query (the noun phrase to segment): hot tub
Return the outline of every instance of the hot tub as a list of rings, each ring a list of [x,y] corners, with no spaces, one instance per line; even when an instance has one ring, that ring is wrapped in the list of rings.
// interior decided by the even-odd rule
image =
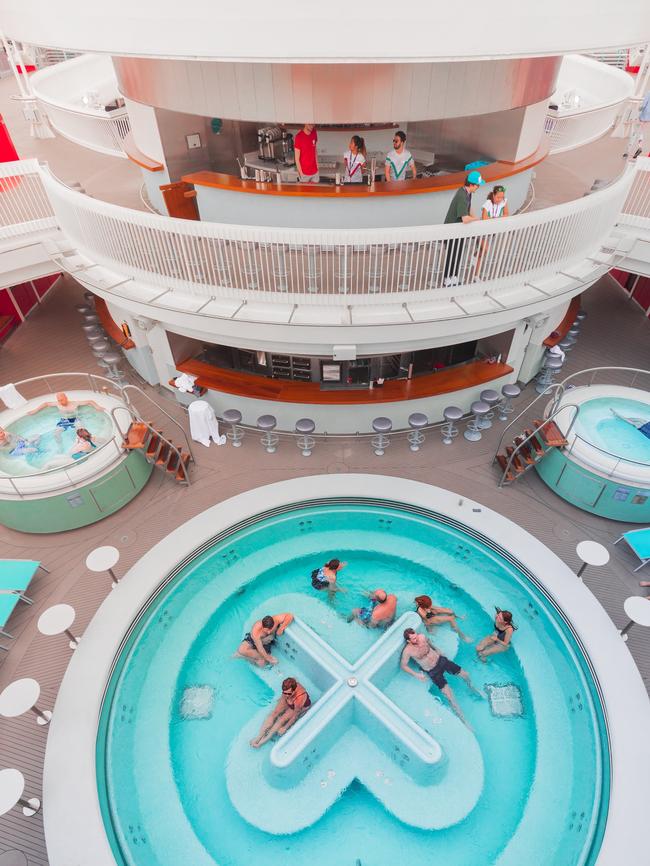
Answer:
[[[47,533],[76,528],[95,522],[117,511],[140,491],[150,476],[152,467],[139,452],[126,453],[122,447],[122,436],[128,427],[131,416],[124,402],[116,396],[91,390],[64,390],[70,401],[79,405],[73,423],[61,423],[61,413],[56,406],[40,408],[45,403],[56,403],[56,393],[45,393],[30,399],[20,407],[0,412],[0,426],[13,437],[9,446],[0,449],[0,523],[23,532]],[[90,431],[95,448],[85,454],[75,452],[76,431],[82,427]]]
[[[558,406],[566,408],[555,418],[558,425],[567,436],[568,444],[563,450],[553,450],[535,467],[543,481],[561,497],[584,510],[609,518],[629,522],[646,523],[650,521],[650,440],[640,430],[616,415],[650,422],[650,393],[641,389],[603,384],[578,387],[565,393]],[[578,407],[575,422],[571,424],[575,411],[571,406]]]

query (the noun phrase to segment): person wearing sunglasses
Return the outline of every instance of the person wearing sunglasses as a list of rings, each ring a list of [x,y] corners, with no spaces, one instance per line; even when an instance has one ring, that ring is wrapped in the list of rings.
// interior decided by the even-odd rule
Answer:
[[[413,180],[417,175],[415,163],[411,153],[405,148],[406,135],[402,130],[398,130],[394,135],[393,140],[393,149],[387,154],[385,164],[385,177],[386,181],[402,181],[406,179],[410,170]]]
[[[486,220],[509,216],[508,202],[506,196],[506,188],[502,185],[496,185],[488,195],[481,211],[481,219]],[[484,238],[479,244],[475,272],[475,279],[480,279],[479,275],[481,267],[482,260],[488,248],[488,242]]]
[[[311,700],[305,688],[292,676],[283,680],[281,696],[272,710],[263,722],[257,737],[250,741],[250,745],[254,748],[258,748],[263,745],[274,736],[281,736],[311,707]]]

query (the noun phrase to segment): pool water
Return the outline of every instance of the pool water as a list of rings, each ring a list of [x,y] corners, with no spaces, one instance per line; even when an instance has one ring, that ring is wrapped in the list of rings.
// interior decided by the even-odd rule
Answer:
[[[607,811],[609,758],[602,710],[588,664],[563,618],[532,580],[503,554],[458,528],[424,514],[396,506],[357,502],[312,504],[264,517],[218,541],[179,569],[144,611],[122,648],[106,693],[97,740],[98,787],[106,828],[118,863],[141,866],[248,866],[253,862],[306,864],[317,858],[319,866],[391,866],[405,858],[413,866],[442,862],[449,866],[507,866],[528,862],[545,866],[588,866],[595,863]],[[284,646],[277,651],[279,667],[262,671],[232,657],[243,635],[262,614],[292,611],[305,627],[350,665],[392,636],[345,622],[349,610],[364,603],[362,591],[381,587],[397,594],[399,617],[413,610],[413,596],[425,593],[464,616],[459,626],[476,640],[491,632],[495,605],[512,610],[517,628],[510,651],[481,664],[471,644],[459,642],[447,624],[436,628],[430,639],[468,672],[478,689],[501,693],[510,715],[497,715],[496,705],[472,695],[459,677],[447,677],[472,730],[459,721],[436,689],[399,671],[399,651],[372,681],[398,712],[439,743],[443,759],[431,778],[414,778],[403,753],[390,753],[384,728],[367,726],[353,712],[333,719],[335,734],[302,759],[299,778],[275,779],[269,764],[272,743],[256,751],[247,745],[278,696],[281,678],[294,674],[309,689],[315,704],[298,725],[313,724],[323,692],[315,672]],[[348,563],[338,578],[345,590],[332,604],[310,586],[310,572],[335,554]]]
[[[576,433],[593,445],[611,454],[631,461],[650,464],[650,439],[629,424],[613,415],[610,409],[625,417],[638,419],[650,422],[650,405],[636,400],[616,397],[604,397],[591,400],[581,404],[574,428]]]
[[[110,439],[113,434],[113,425],[109,415],[88,405],[81,405],[78,410],[74,427],[62,430],[56,426],[61,414],[56,407],[49,407],[41,410],[33,415],[26,415],[7,425],[5,430],[28,441],[29,451],[15,456],[10,453],[16,444],[14,439],[9,448],[0,448],[0,473],[12,476],[33,474],[41,470],[62,466],[74,462],[71,454],[76,438],[76,428],[84,427],[92,434],[94,443],[99,446]]]

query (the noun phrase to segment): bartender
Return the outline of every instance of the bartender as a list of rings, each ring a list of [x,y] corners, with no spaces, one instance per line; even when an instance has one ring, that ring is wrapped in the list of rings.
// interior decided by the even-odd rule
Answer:
[[[415,162],[410,151],[406,149],[406,135],[402,130],[398,130],[393,137],[393,149],[386,155],[385,170],[385,175],[386,181],[404,181],[410,171],[414,180],[417,176],[417,172]]]
[[[320,180],[317,153],[317,146],[318,136],[314,125],[306,123],[300,131],[296,135],[294,140],[295,162],[300,182],[305,183],[319,183]]]

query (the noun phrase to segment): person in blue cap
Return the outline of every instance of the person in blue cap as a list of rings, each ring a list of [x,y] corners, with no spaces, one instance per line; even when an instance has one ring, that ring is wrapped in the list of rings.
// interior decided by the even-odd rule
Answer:
[[[472,195],[484,182],[480,172],[474,170],[467,175],[463,186],[458,189],[451,201],[445,220],[445,224],[468,223],[478,219],[471,213]],[[444,286],[450,286],[457,285],[459,281],[458,273],[462,263],[463,251],[466,239],[462,238],[456,238],[446,242],[446,256],[444,270]]]

